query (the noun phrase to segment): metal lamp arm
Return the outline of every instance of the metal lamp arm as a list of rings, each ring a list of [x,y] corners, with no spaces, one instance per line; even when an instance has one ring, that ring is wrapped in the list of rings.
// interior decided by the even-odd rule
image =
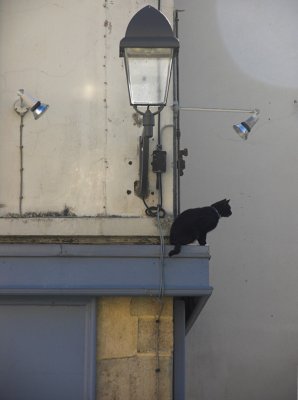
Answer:
[[[179,110],[186,111],[194,111],[213,112],[224,112],[239,113],[243,113],[256,114],[256,115],[260,114],[260,110],[258,109],[248,110],[250,109],[235,109],[208,107],[180,107],[178,103],[176,102],[175,102],[172,107],[173,111],[176,112],[181,111]]]

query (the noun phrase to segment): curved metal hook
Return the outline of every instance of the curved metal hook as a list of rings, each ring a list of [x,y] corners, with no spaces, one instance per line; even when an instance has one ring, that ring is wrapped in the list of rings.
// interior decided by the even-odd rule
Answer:
[[[139,110],[137,105],[133,105],[133,107],[137,113],[144,116],[145,114],[146,113]],[[164,107],[164,105],[160,105],[162,106],[159,106],[157,111],[156,112],[152,112],[150,111],[152,114],[153,115],[159,114],[163,109]],[[147,109],[148,112],[150,106],[148,104]]]

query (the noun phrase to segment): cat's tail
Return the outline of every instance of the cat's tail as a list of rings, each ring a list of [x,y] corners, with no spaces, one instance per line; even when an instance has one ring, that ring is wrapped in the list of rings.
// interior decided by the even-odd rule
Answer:
[[[170,256],[168,257],[172,257],[172,256],[180,253],[181,249],[181,245],[177,244],[176,244],[173,250],[170,251],[168,255]]]

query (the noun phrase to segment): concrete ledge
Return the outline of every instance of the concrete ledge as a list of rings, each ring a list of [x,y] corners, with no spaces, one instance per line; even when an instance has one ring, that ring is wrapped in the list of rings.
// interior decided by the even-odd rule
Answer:
[[[24,236],[35,234],[36,235],[66,235],[70,236],[74,235],[109,236],[127,236],[127,233],[144,236],[151,235],[158,236],[158,230],[156,224],[155,218],[149,218],[146,216],[110,216],[106,217],[102,216],[97,217],[92,216],[88,217],[38,217],[26,218],[20,217],[16,218],[6,217],[0,217],[0,229],[1,235],[13,236],[17,235]]]

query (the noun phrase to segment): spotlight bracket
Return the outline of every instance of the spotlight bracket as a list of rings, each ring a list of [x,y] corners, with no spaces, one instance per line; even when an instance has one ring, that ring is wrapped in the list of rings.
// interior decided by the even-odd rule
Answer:
[[[30,109],[30,108],[24,105],[22,101],[22,100],[18,99],[14,104],[14,109],[17,114],[22,117],[24,117]]]

